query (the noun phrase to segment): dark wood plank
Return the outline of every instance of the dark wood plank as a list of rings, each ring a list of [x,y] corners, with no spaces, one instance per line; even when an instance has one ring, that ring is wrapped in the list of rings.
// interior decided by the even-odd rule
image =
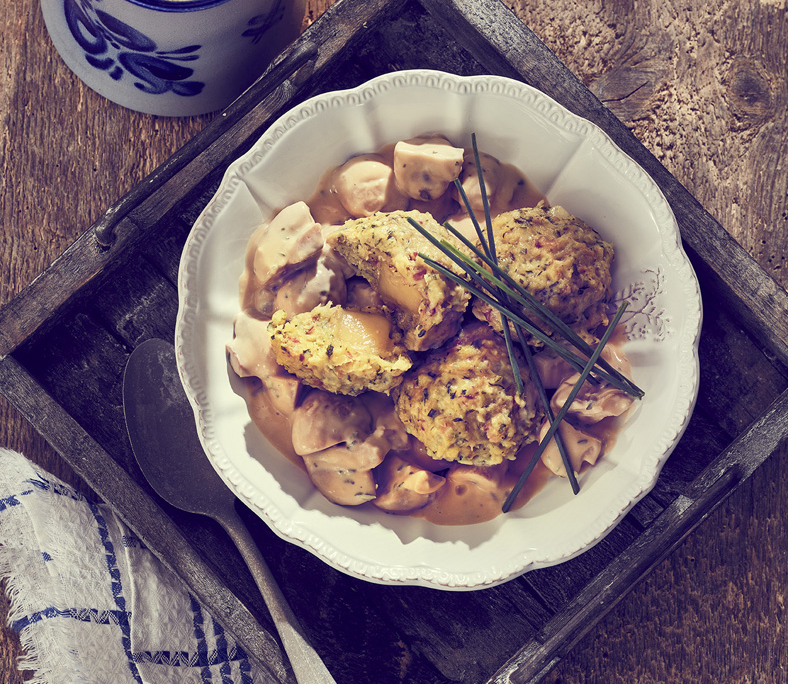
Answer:
[[[701,359],[701,388],[699,404],[730,435],[737,435],[763,412],[777,394],[781,393],[788,385],[788,374],[783,364],[778,362],[745,332],[723,307],[716,306],[710,301],[709,311],[704,320],[700,351]]]
[[[103,279],[92,291],[89,300],[84,305],[84,309],[92,314],[98,325],[110,331],[129,351],[148,338],[173,339],[178,306],[177,286],[163,276],[162,272],[140,253],[131,258],[124,268],[113,271],[112,275]],[[163,241],[157,240],[154,249],[163,258]],[[177,260],[173,264],[177,269]]]
[[[25,368],[34,369],[36,381],[55,403],[68,407],[69,412],[104,448],[109,450],[122,468],[127,471],[135,463],[127,441],[116,427],[123,424],[122,394],[119,382],[128,354],[123,345],[86,312],[79,312],[61,326],[43,334],[20,349],[16,360]]]
[[[700,523],[725,495],[739,485],[738,475],[731,472],[730,476],[720,478],[716,486],[704,489],[702,496],[695,501],[681,497],[642,535],[628,552],[619,555],[579,594],[574,598],[568,609],[556,616],[534,640],[524,646],[491,680],[497,684],[511,681],[538,682],[586,634],[590,631],[601,615],[606,613],[624,597],[637,580],[643,577],[655,563],[682,541],[695,525]]]
[[[664,506],[653,496],[650,494],[645,497],[630,511],[629,516],[630,520],[642,528],[648,527],[664,510]]]
[[[788,442],[788,392],[785,392],[762,417],[709,467],[697,477],[687,496],[680,495],[665,511],[625,552],[618,555],[571,601],[569,606],[552,620],[534,641],[524,647],[494,678],[495,682],[520,681],[538,681],[589,631],[600,615],[606,613],[671,550],[680,544],[692,530],[704,520],[744,481],[749,478],[764,461]]]
[[[754,426],[750,438],[733,445],[710,474],[713,478],[735,461],[745,464],[735,474],[743,480],[718,510],[712,511],[702,529],[708,528],[708,535],[694,533],[638,587],[604,623],[604,629],[573,649],[569,643],[566,661],[548,664],[543,681],[552,684],[584,680],[588,671],[605,673],[606,682],[745,681],[756,671],[762,681],[781,683],[786,680],[778,665],[787,650],[771,620],[780,621],[785,609],[780,605],[782,560],[788,539],[783,521],[786,503],[784,470],[788,462],[785,409],[788,398],[784,394],[776,408]],[[761,576],[762,590],[754,593],[750,587],[752,567],[764,562],[773,568],[773,574]],[[621,600],[614,587],[633,567],[613,565],[607,578],[612,583],[614,602]],[[758,467],[755,459],[747,463],[753,452],[774,454]],[[527,681],[528,674],[522,669],[512,681]],[[542,644],[535,643],[531,652],[536,659]],[[709,488],[706,478],[698,482],[700,491]],[[510,663],[501,674],[511,671],[516,663]],[[678,529],[678,542],[685,537]]]
[[[651,495],[657,501],[665,507],[674,501],[676,497],[686,493],[687,489],[695,479],[732,442],[732,437],[725,434],[718,423],[704,413],[701,408],[696,408],[685,434],[664,466]]]
[[[641,533],[641,529],[626,517],[608,535],[586,552],[577,557],[559,565],[533,571],[524,576],[521,581],[527,583],[540,597],[544,604],[557,613],[561,611],[576,597],[599,572],[633,544]]]

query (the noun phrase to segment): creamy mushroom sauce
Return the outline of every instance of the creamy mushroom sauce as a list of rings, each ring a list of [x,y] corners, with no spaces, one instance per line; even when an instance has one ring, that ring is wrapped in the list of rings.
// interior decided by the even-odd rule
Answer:
[[[376,293],[323,244],[323,238],[348,220],[387,210],[414,209],[430,213],[440,222],[447,220],[473,241],[476,233],[451,184],[458,175],[477,216],[483,216],[480,187],[471,150],[456,148],[442,136],[421,137],[384,147],[374,153],[356,156],[325,174],[312,197],[281,210],[270,223],[260,227],[249,240],[245,269],[239,281],[241,310],[235,320],[233,341],[227,345],[229,361],[246,386],[250,418],[276,449],[305,471],[327,499],[342,505],[372,505],[390,513],[416,516],[443,525],[473,524],[500,516],[501,506],[536,449],[536,442],[521,449],[516,458],[495,466],[477,467],[431,459],[418,440],[407,434],[388,396],[370,391],[353,398],[307,387],[275,363],[267,326],[273,312],[282,309],[290,316],[329,302],[362,310],[380,303]],[[576,428],[564,421],[560,429],[576,473],[589,466],[612,447],[617,433],[633,402],[616,389],[600,397],[588,383],[573,405]],[[482,153],[481,162],[492,215],[547,202],[517,168]],[[556,412],[576,380],[566,365],[543,352],[534,356]],[[553,440],[521,490],[512,508],[522,507],[553,475],[567,476]],[[608,361],[629,376],[630,368],[621,347],[626,338],[621,334],[602,351]],[[353,336],[367,344],[378,344],[379,332],[360,315],[353,316]]]

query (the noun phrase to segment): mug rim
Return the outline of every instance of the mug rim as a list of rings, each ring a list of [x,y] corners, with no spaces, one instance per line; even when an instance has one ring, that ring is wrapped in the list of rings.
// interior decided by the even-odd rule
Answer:
[[[143,8],[167,12],[189,12],[209,9],[225,3],[229,0],[127,0],[125,1]]]

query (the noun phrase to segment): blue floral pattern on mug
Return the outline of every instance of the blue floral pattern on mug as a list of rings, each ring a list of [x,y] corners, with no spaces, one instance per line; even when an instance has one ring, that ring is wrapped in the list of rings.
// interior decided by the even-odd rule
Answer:
[[[113,80],[120,80],[126,72],[136,79],[133,85],[145,93],[158,94],[170,92],[187,97],[199,94],[205,86],[203,82],[189,79],[195,70],[176,62],[198,61],[200,45],[190,45],[174,50],[160,51],[154,41],[143,33],[103,11],[95,8],[91,0],[63,0],[66,21],[75,40],[84,51],[87,62],[95,68],[106,71]]]
[[[266,14],[260,14],[255,16],[247,22],[248,29],[242,33],[242,36],[251,38],[253,45],[259,43],[265,33],[283,18],[285,11],[285,0],[278,0]]]

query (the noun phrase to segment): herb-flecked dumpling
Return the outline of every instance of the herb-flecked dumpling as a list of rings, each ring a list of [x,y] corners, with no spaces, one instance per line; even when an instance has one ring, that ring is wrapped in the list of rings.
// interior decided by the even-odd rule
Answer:
[[[276,311],[268,327],[273,354],[277,362],[307,385],[330,392],[355,396],[368,390],[386,393],[401,382],[401,377],[412,365],[407,351],[400,342],[400,334],[386,317],[378,314],[350,311],[338,306],[323,305],[288,319],[284,311]]]
[[[560,207],[545,208],[541,205],[534,208],[519,209],[499,215],[492,222],[498,265],[554,314],[580,334],[591,332],[608,321],[606,309],[612,277],[611,270],[614,253],[612,245],[606,242],[589,226]],[[477,299],[472,306],[473,314],[502,333],[501,316],[492,306]],[[534,313],[526,312],[527,316],[550,334],[550,325],[543,326]]]
[[[410,434],[422,442],[431,458],[480,466],[495,465],[514,458],[521,447],[534,440],[542,418],[537,391],[525,368],[521,369],[525,387],[523,395],[518,394],[505,341],[486,324],[475,322],[462,330],[458,337],[445,347],[430,354],[426,361],[406,374],[402,382],[391,395],[395,398],[397,414]]]
[[[422,253],[455,272],[459,271],[452,261],[433,245],[409,223],[408,218],[414,219],[438,239],[445,239],[459,248],[460,243],[430,215],[416,211],[395,211],[349,221],[340,229],[330,234],[327,241],[331,247],[341,254],[353,269],[370,283],[380,297],[392,310],[397,324],[403,332],[403,343],[409,350],[420,351],[438,347],[458,332],[470,299],[468,291],[426,264],[418,254]]]

